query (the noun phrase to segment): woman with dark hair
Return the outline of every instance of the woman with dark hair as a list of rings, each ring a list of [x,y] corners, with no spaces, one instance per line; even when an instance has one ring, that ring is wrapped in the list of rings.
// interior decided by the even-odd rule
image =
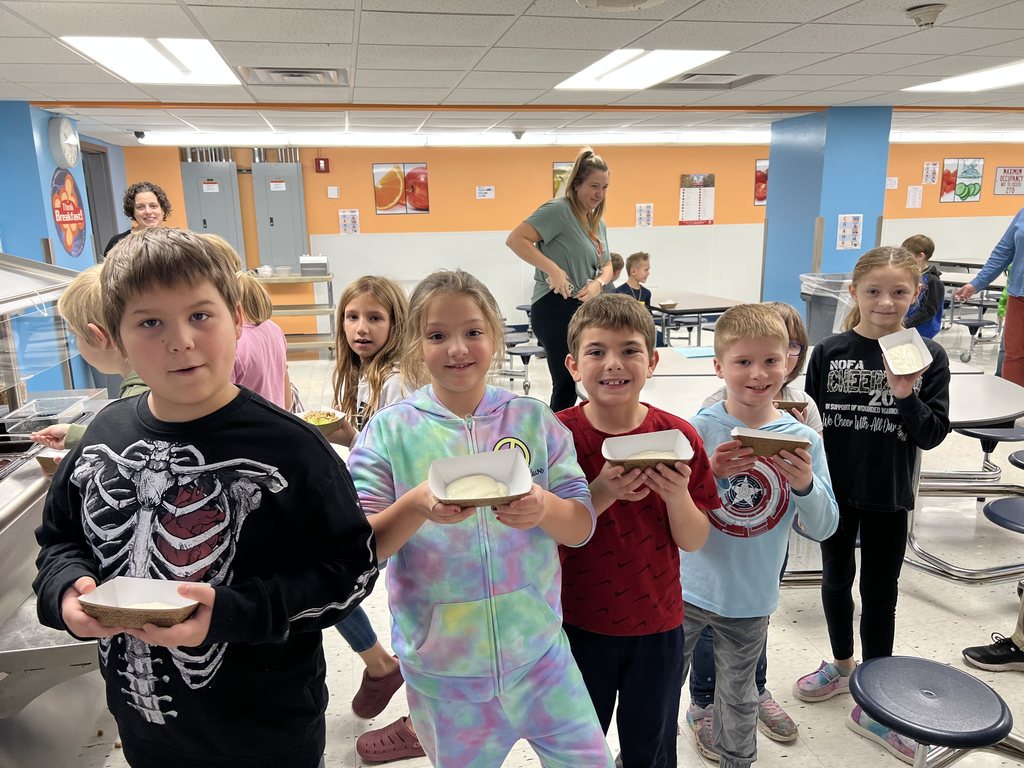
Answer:
[[[123,210],[125,215],[133,221],[133,228],[115,235],[107,244],[103,252],[104,257],[119,242],[137,228],[146,228],[162,225],[172,211],[172,206],[166,194],[161,187],[153,183],[144,181],[135,183],[126,189],[123,199]]]
[[[547,201],[509,234],[506,243],[515,254],[535,268],[531,313],[531,323],[538,340],[545,350],[552,381],[551,409],[556,412],[572,406],[576,401],[575,383],[564,364],[568,353],[567,334],[570,319],[582,303],[602,293],[604,287],[611,279],[612,270],[603,215],[610,173],[606,164],[590,147],[580,152],[566,182],[564,196]]]

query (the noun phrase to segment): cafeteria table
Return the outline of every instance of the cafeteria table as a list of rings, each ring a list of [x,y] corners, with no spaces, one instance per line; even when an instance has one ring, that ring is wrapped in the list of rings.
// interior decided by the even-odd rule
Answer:
[[[989,255],[971,255],[951,256],[947,255],[939,256],[933,256],[928,263],[938,266],[946,266],[959,267],[978,270],[982,268],[988,260]]]
[[[952,376],[950,383],[950,422],[952,428],[1012,426],[1015,421],[1024,415],[1024,387],[1004,379],[987,374],[980,376]],[[1017,580],[1024,576],[1024,563],[973,569],[956,566],[924,550],[914,532],[915,510],[908,512],[908,545],[910,552],[905,558],[905,564],[925,572],[954,582],[969,584],[983,584]],[[963,497],[1024,496],[1024,487],[1016,484],[979,482],[968,475],[966,479],[956,480],[954,472],[928,473],[920,471],[920,452],[918,454],[917,495],[929,497]],[[920,558],[913,560],[910,553]]]
[[[662,308],[658,302],[652,301],[651,310],[656,313],[660,313],[663,338],[666,345],[670,346],[670,318],[687,315],[696,315],[696,345],[701,346],[701,330],[704,315],[717,314],[744,302],[737,300],[710,295],[685,291],[681,291],[669,296],[661,298],[662,302],[675,302],[676,306],[670,309]]]

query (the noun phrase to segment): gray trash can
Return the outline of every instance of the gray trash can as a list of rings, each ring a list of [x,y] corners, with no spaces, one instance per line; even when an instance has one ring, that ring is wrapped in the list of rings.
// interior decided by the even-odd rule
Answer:
[[[806,315],[809,340],[812,345],[841,330],[846,314],[854,304],[848,290],[852,277],[852,273],[808,273],[801,275],[801,298],[806,302]]]

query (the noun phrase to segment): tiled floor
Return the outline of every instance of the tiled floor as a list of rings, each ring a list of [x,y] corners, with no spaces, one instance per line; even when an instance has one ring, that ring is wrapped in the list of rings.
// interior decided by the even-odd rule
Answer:
[[[799,741],[783,746],[760,736],[758,765],[770,768],[785,766],[839,768],[897,764],[896,760],[876,745],[852,734],[844,727],[844,718],[854,704],[848,695],[810,706],[793,699],[791,685],[798,676],[812,670],[830,653],[817,589],[785,588],[769,632],[768,686],[800,725]],[[903,573],[897,619],[896,653],[931,658],[972,672],[998,690],[1017,714],[1024,718],[1024,677],[1019,673],[984,673],[966,667],[959,653],[964,646],[986,643],[991,632],[1011,633],[1019,605],[1013,583],[984,587],[959,586],[905,567]],[[1010,563],[1021,559],[1022,539],[987,522],[973,498],[921,500],[917,529],[919,538],[930,551],[959,564],[977,566]],[[360,679],[363,665],[332,630],[325,635],[332,699],[328,714],[327,767],[359,766],[354,739],[365,730],[387,724],[406,712],[401,691],[379,718],[368,722],[357,720],[348,705]],[[982,458],[977,442],[952,433],[943,445],[925,455],[925,469],[976,467]],[[308,407],[330,403],[330,362],[292,364],[291,372]],[[109,737],[96,739],[82,751],[76,764],[89,768],[120,768],[125,765],[119,750],[110,749]],[[387,646],[389,619],[383,582],[364,604],[376,628]],[[707,765],[694,748],[685,722],[677,743],[681,767]],[[814,567],[817,561],[815,547],[802,540],[794,540],[789,568]],[[543,365],[531,365],[532,395],[546,401],[551,381]],[[523,743],[505,761],[504,766],[536,766],[540,763]],[[995,756],[975,752],[959,763],[966,768],[1007,764]],[[994,458],[1004,467],[1005,481],[1024,483],[1024,473],[1007,465],[1006,458],[1010,448],[1001,447]],[[993,345],[979,347],[972,362],[991,373],[996,359]],[[964,334],[949,330],[938,338],[953,355],[965,344]],[[425,758],[396,764],[414,768],[429,765]],[[106,717],[98,724],[109,736],[115,729]],[[617,741],[614,728],[608,736],[614,753]],[[688,694],[683,694],[682,707],[688,705]]]

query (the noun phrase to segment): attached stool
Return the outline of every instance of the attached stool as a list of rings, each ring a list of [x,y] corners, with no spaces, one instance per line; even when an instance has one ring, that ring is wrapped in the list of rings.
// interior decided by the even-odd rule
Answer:
[[[991,454],[1000,442],[1019,442],[1024,441],[1024,428],[1012,426],[999,428],[958,428],[953,431],[968,437],[978,439],[981,443],[983,454],[983,462],[981,471],[968,473],[960,472],[955,473],[956,479],[984,482],[999,482],[1001,475],[1001,468],[991,461]],[[935,477],[929,472],[929,479],[948,479]]]
[[[981,319],[968,319],[960,318],[954,320],[953,324],[966,327],[970,335],[969,347],[960,355],[961,361],[965,363],[970,361],[975,345],[979,340],[979,333],[980,329],[997,325],[996,321]]]
[[[509,346],[507,352],[509,359],[509,367],[504,369],[499,372],[502,377],[511,380],[522,377],[524,394],[529,394],[531,384],[528,371],[531,358],[546,359],[546,352],[541,346],[521,344]],[[522,371],[512,366],[512,362],[515,357],[519,357],[522,362]]]
[[[990,687],[976,678],[958,669],[925,659],[896,656],[871,659],[857,666],[850,679],[850,693],[866,714],[883,725],[918,742],[914,763],[915,768],[942,768],[953,764],[975,749],[987,750],[1024,762],[1024,739],[1012,733],[1013,719],[1005,701]]]

